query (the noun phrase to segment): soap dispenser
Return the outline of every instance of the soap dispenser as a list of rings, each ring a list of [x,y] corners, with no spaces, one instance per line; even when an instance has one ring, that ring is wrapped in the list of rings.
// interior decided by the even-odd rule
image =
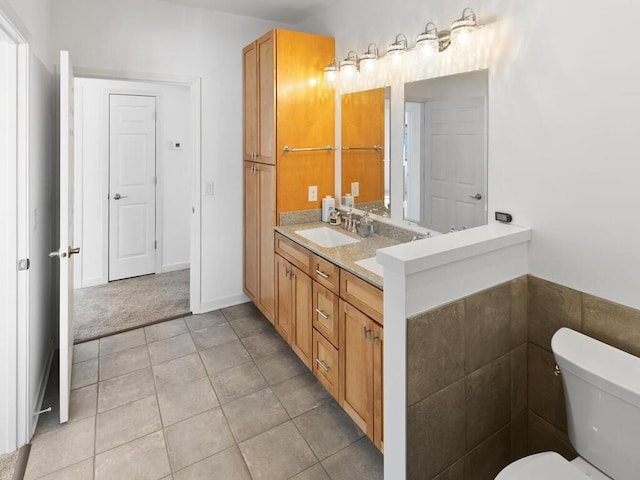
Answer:
[[[359,234],[363,237],[369,237],[373,235],[373,219],[370,217],[368,212],[364,214],[364,215],[360,221],[359,230]]]

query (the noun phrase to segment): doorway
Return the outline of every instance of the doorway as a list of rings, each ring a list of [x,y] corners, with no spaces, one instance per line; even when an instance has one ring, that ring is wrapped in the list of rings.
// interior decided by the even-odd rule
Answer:
[[[195,195],[199,153],[194,88],[183,84],[118,80],[90,77],[76,77],[75,84],[76,125],[76,233],[83,253],[75,264],[74,334],[76,343],[116,333],[159,321],[195,313],[193,291],[199,292],[198,268],[192,269],[193,259],[199,259],[199,249],[194,250],[194,236],[199,225],[195,218],[199,206]]]

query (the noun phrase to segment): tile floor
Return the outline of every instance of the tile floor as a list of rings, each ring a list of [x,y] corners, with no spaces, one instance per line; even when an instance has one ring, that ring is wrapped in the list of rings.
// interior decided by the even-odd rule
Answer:
[[[56,378],[53,374],[44,406],[52,405],[55,410],[42,416],[33,439],[25,479],[138,479],[163,480],[207,479],[302,480],[383,479],[383,457],[316,380],[269,324],[250,303],[206,314],[177,319],[75,346],[72,383],[70,423],[58,425]]]

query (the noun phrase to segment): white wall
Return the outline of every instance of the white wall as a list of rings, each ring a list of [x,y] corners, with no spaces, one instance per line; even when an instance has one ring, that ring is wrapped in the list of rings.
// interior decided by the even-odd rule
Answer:
[[[109,93],[155,96],[158,114],[156,150],[158,185],[158,211],[163,213],[158,218],[158,236],[161,271],[167,271],[188,268],[190,259],[190,224],[194,176],[193,114],[190,88],[183,85],[155,84],[84,78],[76,78],[75,83],[76,141],[76,208],[76,235],[83,254],[75,262],[75,286],[79,288],[108,283],[108,215],[109,171]],[[170,148],[170,141],[180,140],[183,145],[182,151]]]
[[[586,4],[577,0],[522,2],[502,0],[483,0],[459,2],[407,0],[403,2],[371,4],[364,0],[351,0],[339,4],[299,26],[336,37],[336,55],[345,55],[348,50],[364,51],[368,42],[376,42],[383,50],[399,32],[406,33],[411,46],[427,21],[434,21],[441,29],[458,17],[465,6],[475,9],[480,21],[492,21],[482,34],[488,42],[478,56],[489,58],[478,67],[489,67],[489,216],[497,209],[513,213],[515,223],[532,227],[533,231],[530,253],[530,274],[640,309],[640,242],[638,186],[640,179],[638,110],[640,106],[640,65],[636,61],[640,32],[633,24],[640,11],[640,4],[621,0]],[[584,34],[591,26],[597,31],[596,37]],[[392,98],[396,102],[403,97],[392,88]],[[392,150],[399,136],[392,137]],[[396,105],[396,119],[401,111]]]
[[[26,39],[30,46],[31,52],[39,58],[48,69],[52,65],[49,58],[50,46],[51,14],[51,0],[0,0],[0,10],[4,11],[15,23],[15,26]]]
[[[202,305],[205,310],[239,302],[246,298],[242,293],[242,241],[242,188],[241,148],[242,140],[242,75],[241,48],[277,24],[153,0],[57,0],[53,15],[53,50],[68,49],[77,68],[121,72],[147,72],[157,74],[202,77],[202,193],[205,181],[215,183],[215,196],[202,197]]]

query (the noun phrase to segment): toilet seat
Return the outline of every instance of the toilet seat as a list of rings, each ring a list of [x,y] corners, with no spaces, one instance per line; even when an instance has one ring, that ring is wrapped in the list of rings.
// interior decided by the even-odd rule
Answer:
[[[555,452],[546,452],[528,456],[514,462],[503,469],[494,480],[588,480],[591,478],[578,469],[570,462]]]

